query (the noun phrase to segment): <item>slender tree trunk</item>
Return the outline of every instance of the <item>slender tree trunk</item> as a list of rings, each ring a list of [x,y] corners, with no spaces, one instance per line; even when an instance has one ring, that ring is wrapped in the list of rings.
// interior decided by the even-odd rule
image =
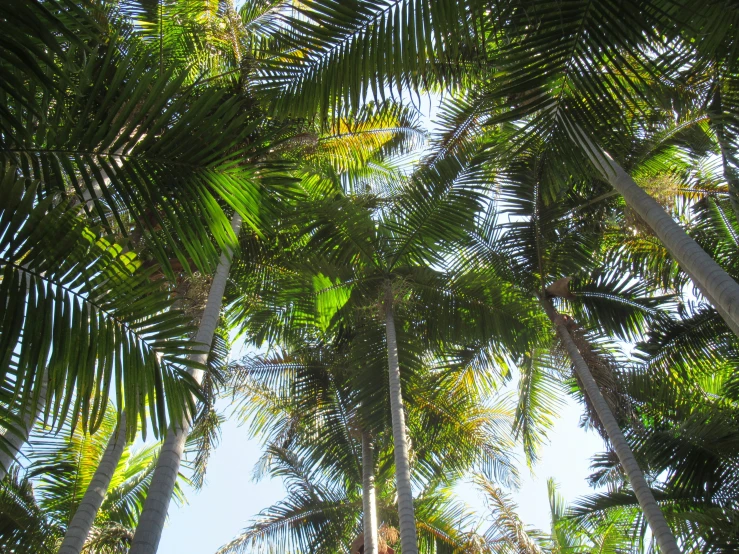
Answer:
[[[190,421],[186,418],[178,426],[170,428],[161,450],[135,534],[129,554],[154,554],[157,550],[166,518],[169,504],[173,493],[190,425]],[[203,345],[200,353],[193,355],[193,359],[203,364],[207,362],[209,350],[219,319],[223,298],[232,261],[233,251],[227,251],[222,254],[212,282],[202,319],[195,341]],[[239,215],[235,214],[232,219],[233,232],[238,236],[242,221]],[[199,385],[203,378],[203,370],[189,370]]]
[[[364,554],[378,554],[378,529],[376,496],[374,474],[374,464],[373,449],[369,435],[366,431],[362,431],[362,460],[363,482],[363,518]]]
[[[126,419],[125,412],[122,412],[120,421],[116,429],[109,439],[107,446],[90,483],[68,526],[59,554],[80,554],[83,548],[98,512],[102,504],[126,445]]]
[[[394,456],[396,468],[396,483],[398,499],[401,547],[403,554],[418,554],[417,538],[412,494],[408,444],[401,388],[396,335],[393,310],[393,297],[390,283],[387,284],[385,299],[386,330],[389,370],[389,383],[394,449]]]
[[[661,554],[680,554],[680,549],[645,479],[644,475],[635,458],[611,410],[605,400],[585,360],[582,356],[565,323],[564,318],[558,313],[549,299],[542,297],[541,302],[572,362],[576,372],[585,389],[585,393],[594,407],[633,489],[639,504],[659,545]]]
[[[607,154],[597,147],[593,143],[580,129],[570,131],[570,135],[581,147],[592,162],[623,197],[628,205],[647,223],[681,267],[690,277],[705,297],[715,308],[730,328],[739,336],[739,284],[714,261],[673,219],[664,208],[635,183],[633,179]]]
[[[4,479],[15,457],[26,443],[36,421],[40,416],[44,409],[48,387],[48,375],[45,369],[38,397],[36,409],[25,413],[18,433],[10,430],[6,430],[1,439],[5,442],[4,448],[0,449],[0,480]]]

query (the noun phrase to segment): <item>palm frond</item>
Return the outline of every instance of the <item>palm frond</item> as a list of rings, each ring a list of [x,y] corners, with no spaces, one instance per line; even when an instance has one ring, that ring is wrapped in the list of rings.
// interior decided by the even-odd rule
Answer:
[[[87,226],[78,206],[69,208],[65,201],[54,205],[55,195],[36,202],[38,184],[18,177],[14,167],[3,170],[1,182],[3,202],[0,206],[0,247],[2,266],[0,293],[6,306],[0,325],[0,355],[3,369],[1,377],[6,382],[9,369],[15,372],[10,377],[21,415],[43,409],[44,418],[63,424],[68,414],[85,429],[94,431],[101,423],[109,397],[114,396],[119,409],[126,411],[130,436],[134,436],[140,423],[145,433],[148,420],[156,433],[167,426],[167,410],[171,419],[180,420],[195,384],[184,369],[194,364],[187,358],[192,346],[186,339],[189,329],[183,314],[171,309],[172,300],[162,283],[150,279],[151,272],[143,271],[139,260],[119,244]]]

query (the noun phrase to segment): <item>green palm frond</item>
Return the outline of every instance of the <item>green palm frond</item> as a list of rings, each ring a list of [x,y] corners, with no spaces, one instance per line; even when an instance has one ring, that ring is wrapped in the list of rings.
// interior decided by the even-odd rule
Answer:
[[[418,148],[425,138],[425,134],[419,124],[417,114],[408,108],[392,102],[385,102],[376,106],[371,104],[349,117],[335,118],[328,129],[317,137],[317,144],[312,157],[326,161],[339,172],[348,172],[364,167],[370,160],[386,158],[393,155],[400,155]]]
[[[642,109],[653,88],[669,81],[668,73],[678,63],[667,56],[660,57],[658,52],[673,52],[669,39],[658,32],[670,21],[665,11],[656,3],[636,0],[627,2],[606,1],[595,4],[585,1],[573,2],[563,5],[553,2],[539,2],[534,6],[514,11],[504,27],[508,41],[496,43],[490,54],[498,67],[488,85],[489,102],[495,101],[503,108],[499,119],[529,119],[523,135],[543,137],[548,135],[551,151],[563,149],[568,139],[567,126],[572,125],[588,130],[591,135],[617,144],[629,135],[610,133],[606,125],[618,126],[620,130],[629,128],[627,116],[633,114],[642,115]]]
[[[35,552],[50,554],[56,551],[59,543],[63,537],[64,529],[45,514],[34,498],[33,484],[23,472],[17,467],[10,471],[0,485],[0,547],[10,552],[30,549]]]
[[[34,430],[25,452],[31,464],[24,470],[17,465],[3,483],[3,515],[0,519],[0,544],[7,547],[9,541],[17,540],[25,548],[33,547],[40,552],[55,551],[64,535],[66,526],[86,491],[109,440],[118,429],[116,409],[108,404],[103,423],[95,434],[89,435],[78,428],[73,430],[68,418],[61,433],[55,433],[40,425]],[[114,472],[110,485],[85,546],[87,552],[115,553],[127,551],[144,502],[160,448],[158,443],[133,450],[130,445],[126,446]],[[175,489],[176,499],[184,499],[179,483]]]
[[[389,267],[418,263],[423,261],[440,262],[438,255],[429,258],[429,250],[432,245],[450,243],[471,229],[476,214],[481,211],[484,201],[484,192],[489,183],[490,169],[486,164],[487,157],[483,155],[449,155],[430,164],[421,164],[414,172],[407,187],[401,192],[384,222],[392,252],[388,262]]]
[[[28,469],[28,474],[35,482],[35,493],[38,502],[45,512],[57,521],[67,523],[72,516],[85,493],[105,450],[109,438],[117,429],[117,415],[115,409],[109,405],[106,410],[104,420],[95,434],[89,434],[79,429],[73,429],[68,424],[58,435],[40,425],[29,438],[28,457],[31,463]]]
[[[321,484],[319,474],[296,455],[285,450],[272,447],[272,475],[284,477],[288,495],[285,499],[263,511],[256,520],[243,534],[220,549],[218,553],[237,552],[247,552],[249,548],[259,547],[268,552],[334,552],[341,551],[353,539],[358,527],[358,519],[361,508],[361,499],[347,497],[341,492]]]
[[[408,420],[409,433],[414,443],[414,455],[415,459],[413,479],[420,488],[426,488],[441,481],[453,482],[471,470],[480,472],[500,483],[515,485],[519,478],[515,459],[512,455],[513,443],[509,436],[509,430],[512,424],[512,411],[507,398],[497,399],[486,403],[465,391],[449,389],[448,375],[434,378],[433,374],[424,376],[425,384],[412,381],[406,389],[409,397]]]
[[[234,40],[234,25],[230,19],[234,16],[232,7],[226,2],[210,2],[203,0],[123,0],[115,3],[109,18],[124,24],[129,30],[130,37],[153,55],[160,69],[173,69],[187,75],[187,82],[191,83],[206,75],[211,78],[218,76],[223,78],[233,66],[238,67],[238,42]]]
[[[520,519],[516,512],[516,506],[508,496],[499,488],[485,478],[478,476],[475,480],[476,484],[485,495],[486,502],[493,519],[491,524],[484,534],[486,545],[495,552],[515,552],[527,554],[542,554],[542,533],[534,529],[528,528]]]
[[[519,366],[519,392],[513,429],[515,436],[522,441],[527,462],[531,468],[539,459],[539,451],[546,441],[548,432],[552,429],[556,415],[563,405],[562,395],[564,388],[556,372],[551,370],[558,365],[551,355],[545,351],[533,356],[526,356]]]
[[[269,356],[245,359],[235,374],[234,395],[241,407],[239,417],[250,422],[252,432],[260,434],[265,441],[300,454],[307,461],[321,464],[338,476],[360,480],[358,433],[358,423],[355,412],[355,394],[346,387],[342,373],[346,371],[340,364],[345,360],[334,345],[315,344],[296,348],[292,353],[278,352]],[[259,463],[259,473],[266,471],[270,459],[268,452]]]
[[[662,315],[672,299],[668,296],[657,296],[642,283],[633,282],[615,273],[605,273],[595,272],[586,279],[581,279],[572,288],[575,297],[567,302],[576,321],[589,328],[597,329],[606,336],[614,336],[621,340],[633,341],[643,336],[650,324]]]
[[[256,89],[262,97],[276,98],[277,109],[298,116],[306,114],[329,114],[356,109],[368,98],[381,101],[408,86],[418,88],[438,83],[441,73],[449,78],[458,73],[458,63],[463,54],[473,54],[481,41],[480,22],[483,5],[476,2],[459,3],[446,0],[423,1],[415,0],[390,0],[379,3],[360,0],[341,2],[334,0],[313,0],[301,4],[285,15],[283,36],[276,39],[285,44],[285,51],[260,67]]]
[[[42,408],[44,417],[63,424],[68,415],[85,429],[94,431],[101,423],[109,397],[114,396],[120,409],[126,411],[131,438],[140,423],[145,433],[148,420],[156,431],[166,428],[168,417],[179,421],[195,386],[185,369],[193,364],[186,358],[192,348],[186,339],[189,329],[182,313],[170,309],[172,299],[162,283],[150,279],[151,272],[143,271],[139,260],[121,245],[87,226],[78,206],[70,208],[64,201],[54,205],[55,195],[36,201],[39,184],[17,177],[15,167],[4,168],[0,182],[3,197],[0,206],[0,252],[2,267],[0,291],[6,305],[0,325],[0,352],[3,382],[13,383],[13,393],[22,415]]]
[[[471,534],[467,531],[472,525],[472,516],[462,503],[455,501],[450,491],[442,488],[436,488],[425,493],[414,502],[417,530],[419,541],[419,550],[423,552],[443,554],[449,554],[468,551],[475,552]]]
[[[701,373],[712,372],[718,367],[722,367],[725,362],[731,363],[738,356],[736,339],[717,314],[712,308],[700,304],[696,306],[687,305],[682,318],[660,318],[654,321],[645,341],[638,344],[640,355],[653,368],[664,373],[674,372],[690,379]]]
[[[39,197],[60,193],[83,203],[86,212],[105,227],[144,242],[166,270],[173,255],[185,270],[195,267],[208,272],[216,265],[219,250],[235,241],[224,208],[237,210],[248,224],[255,226],[263,213],[258,172],[265,149],[261,139],[255,139],[258,120],[251,118],[247,101],[225,88],[196,89],[184,87],[183,76],[170,69],[161,70],[155,55],[136,48],[113,30],[108,37],[97,36],[83,57],[65,45],[60,54],[48,61],[69,80],[58,84],[56,94],[23,66],[12,68],[25,89],[33,92],[34,104],[29,105],[8,94],[2,98],[0,157],[20,167],[25,177],[40,180]],[[3,28],[14,27],[14,17],[5,18]],[[50,13],[60,8],[52,1]]]

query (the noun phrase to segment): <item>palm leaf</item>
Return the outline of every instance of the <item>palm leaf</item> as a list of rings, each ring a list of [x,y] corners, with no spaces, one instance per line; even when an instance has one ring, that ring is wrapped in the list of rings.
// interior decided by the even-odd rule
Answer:
[[[181,312],[169,310],[172,300],[162,283],[150,279],[151,272],[142,271],[135,255],[87,226],[78,206],[70,209],[65,201],[54,206],[54,195],[36,202],[37,183],[18,178],[14,167],[4,169],[0,183],[3,201],[0,205],[0,251],[2,255],[2,278],[0,292],[6,306],[0,325],[0,351],[3,381],[11,384],[21,414],[35,414],[37,409],[43,409],[44,419],[50,418],[61,425],[69,414],[75,424],[93,432],[101,423],[109,397],[114,396],[120,410],[126,410],[131,438],[135,435],[139,422],[146,432],[146,422],[150,421],[156,433],[167,426],[167,409],[174,420],[182,417],[194,384],[184,368],[193,365],[187,357],[192,347],[186,339],[189,329]]]

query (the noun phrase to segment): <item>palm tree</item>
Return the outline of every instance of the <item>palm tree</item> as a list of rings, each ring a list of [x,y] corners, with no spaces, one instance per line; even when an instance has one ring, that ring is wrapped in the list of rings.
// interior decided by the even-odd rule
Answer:
[[[631,485],[634,492],[662,551],[679,553],[680,549],[660,509],[636,459],[620,428],[618,423],[592,375],[589,367],[575,341],[570,333],[566,319],[556,312],[553,306],[545,300],[545,308],[571,360],[586,393],[605,430]]]
[[[108,443],[100,459],[94,474],[85,492],[70,521],[61,546],[59,552],[64,554],[81,553],[93,526],[94,521],[102,505],[116,469],[126,447],[126,423],[124,414],[115,430],[108,439]]]
[[[492,521],[490,526],[480,537],[478,551],[485,553],[503,553],[514,552],[530,554],[541,554],[545,553],[558,554],[594,552],[627,552],[635,554],[644,550],[632,548],[633,544],[632,538],[627,534],[618,517],[613,515],[586,522],[575,519],[572,515],[572,511],[558,492],[554,480],[550,478],[547,483],[550,512],[551,528],[548,534],[525,524],[517,514],[517,506],[506,493],[482,477],[478,477],[475,481],[484,496]]]
[[[398,347],[399,330],[395,328],[396,313],[405,318],[403,334],[418,332],[430,345],[438,341],[462,340],[460,336],[470,337],[465,324],[475,322],[483,334],[509,337],[516,333],[516,325],[503,325],[501,314],[515,305],[516,299],[510,295],[482,292],[472,284],[462,285],[453,283],[442,274],[424,267],[429,261],[441,259],[432,247],[459,236],[468,228],[480,198],[477,188],[486,173],[481,160],[450,157],[417,169],[405,190],[400,188],[393,199],[383,200],[373,214],[377,201],[370,197],[350,197],[339,193],[322,200],[317,198],[305,210],[304,220],[294,224],[297,228],[309,228],[308,238],[303,249],[296,254],[309,278],[302,278],[307,295],[305,302],[330,307],[336,322],[346,313],[349,322],[355,309],[384,313],[385,327],[385,345],[390,375],[389,380],[399,498],[401,542],[405,551],[415,551],[410,472],[398,358],[405,355]],[[297,311],[294,306],[288,315],[298,321],[308,310]],[[315,275],[314,267],[321,267],[325,273]]]
[[[635,453],[648,469],[662,505],[686,551],[705,552],[729,552],[736,548],[737,533],[735,523],[736,486],[734,480],[738,457],[733,442],[736,432],[736,378],[732,360],[736,357],[737,341],[710,307],[685,305],[680,318],[664,318],[654,323],[645,341],[638,345],[643,361],[626,374],[625,388],[638,412],[640,425],[626,427],[625,432]],[[629,528],[632,537],[643,537],[643,518],[634,508],[634,496],[621,488],[622,476],[614,467],[612,458],[606,455],[597,460],[597,472],[590,478],[597,482],[610,484],[608,492],[582,500],[577,508],[576,517],[586,522],[605,513],[614,513]],[[725,207],[730,208],[730,201],[726,198]]]
[[[367,554],[379,554],[378,547],[378,532],[377,509],[376,491],[375,482],[375,463],[374,448],[371,437],[367,431],[361,431],[362,453],[362,540],[363,552]]]
[[[364,148],[364,152],[358,149],[351,152],[351,157],[362,166],[373,156],[368,153],[374,151],[380,153],[389,148],[391,142],[396,141],[398,136],[413,129],[404,120],[405,115],[389,104],[376,110],[368,110],[353,119],[345,119],[337,123],[340,136],[331,129],[323,136],[317,133],[314,140],[320,144],[323,151],[318,154],[319,159],[325,159],[331,155],[340,157],[348,146],[341,144],[348,142],[355,148],[360,145]],[[156,474],[153,481],[153,490],[157,494],[150,494],[147,504],[132,547],[132,552],[155,550],[161,535],[168,502],[184,449],[187,427],[183,423],[182,430],[170,435],[161,460],[161,471]],[[228,272],[230,271],[231,258],[224,256],[216,274],[218,281],[214,278],[205,314],[201,323],[200,332],[204,329],[203,324],[209,316],[214,331],[223,301]],[[289,157],[290,149],[282,155]],[[396,147],[404,148],[402,144]],[[205,340],[204,336],[197,338]]]
[[[344,356],[336,360],[324,350],[320,358],[303,351],[295,357],[285,353],[247,359],[242,369],[250,378],[238,378],[242,391],[239,400],[255,430],[265,436],[268,446],[258,468],[287,479],[288,498],[263,513],[263,518],[245,530],[241,536],[222,548],[221,552],[239,552],[258,544],[277,549],[332,553],[342,546],[363,547],[367,552],[367,540],[357,536],[360,514],[367,500],[365,458],[360,469],[357,458],[363,434],[353,423],[362,411],[361,406],[352,409],[351,400],[362,394],[346,386],[346,376],[355,373]],[[470,467],[481,467],[478,451],[485,444],[459,440],[463,437],[484,436],[487,428],[481,423],[483,417],[501,417],[493,412],[486,416],[471,403],[448,398],[435,387],[428,387],[429,398],[416,403],[420,406],[408,414],[415,442],[422,443],[425,436],[442,435],[416,450],[417,465],[428,468],[418,486],[424,491],[415,502],[419,515],[418,528],[421,552],[431,552],[445,544],[460,546],[466,544],[466,535],[449,528],[453,520],[442,508],[449,499],[438,486],[452,483]],[[377,486],[378,522],[383,522],[379,529],[379,553],[385,552],[386,530],[398,524],[394,506],[388,434],[384,431],[375,434],[374,449],[380,464],[369,469]],[[448,452],[465,459],[465,463],[437,464]],[[486,437],[488,452],[495,452],[502,437]],[[437,448],[446,443],[445,451]],[[364,538],[369,533],[365,525]]]
[[[3,50],[3,61],[19,90],[3,97],[2,156],[15,164],[9,173],[40,179],[22,204],[13,200],[9,206],[29,209],[35,193],[43,200],[32,215],[37,219],[56,202],[70,197],[95,225],[132,239],[129,243],[163,265],[163,272],[170,277],[196,267],[209,273],[218,261],[217,246],[229,250],[237,235],[242,219],[254,227],[258,210],[266,213],[269,203],[260,201],[260,188],[269,188],[269,168],[258,161],[266,153],[264,135],[255,137],[256,120],[247,99],[231,86],[184,84],[188,74],[175,64],[164,64],[163,47],[155,54],[129,30],[124,11],[106,11],[93,6],[68,11],[56,1],[9,11],[2,23],[17,40],[17,49]],[[172,302],[162,282],[150,282],[153,270],[122,281],[138,263],[132,253],[122,253],[120,245],[94,241],[93,251],[62,266],[54,283],[50,270],[37,284],[16,274],[32,275],[12,259],[5,261],[4,293],[20,293],[4,323],[2,356],[8,362],[20,348],[18,364],[14,364],[15,396],[21,398],[21,421],[7,424],[18,447],[41,406],[63,420],[70,405],[85,426],[95,431],[112,386],[127,417],[121,419],[121,434],[133,439],[139,422],[146,424],[143,399],[149,399],[155,433],[166,428],[165,399],[169,400],[171,422],[179,423],[191,413],[191,396],[208,353],[185,357],[194,348],[184,340],[190,332],[179,312],[165,312]],[[44,271],[74,246],[84,255],[84,241],[94,237],[70,211],[63,223],[78,232],[77,246],[71,239],[54,249],[38,250],[35,260],[26,256],[32,243],[3,248],[3,252],[25,256],[33,269]],[[210,345],[220,302],[230,256],[222,256],[214,283],[218,304],[210,303],[196,339]],[[87,522],[78,531],[77,544],[83,537],[112,472],[101,470],[96,502],[88,507]],[[49,327],[23,328],[22,309],[24,296],[41,311],[24,314],[49,323]],[[47,235],[29,237],[46,245],[61,229],[45,219]],[[12,240],[19,221],[7,220],[5,240]],[[107,469],[113,467],[122,448],[111,446]],[[72,368],[77,382],[74,388],[64,384]],[[74,300],[52,294],[57,285]],[[112,293],[106,291],[116,279],[122,283]],[[190,215],[187,229],[182,226],[181,215]],[[251,157],[258,160],[244,165],[240,160]],[[44,43],[37,49],[33,33]],[[227,212],[236,211],[229,226]],[[85,360],[81,372],[74,366]],[[10,197],[23,191],[16,186]],[[39,32],[46,25],[52,32]]]
[[[308,159],[303,161],[304,166],[313,159],[334,161],[350,159],[350,167],[365,165],[370,159],[377,158],[380,153],[406,148],[404,135],[408,134],[412,140],[415,131],[405,112],[388,103],[375,109],[367,109],[351,118],[345,118],[336,122],[335,127],[320,133],[321,129],[305,125],[302,133],[270,150],[285,159],[298,156],[298,152],[305,154],[305,143],[308,142]],[[153,490],[157,494],[150,494],[131,552],[155,550],[163,527],[167,504],[183,452],[186,427],[184,423],[178,435],[171,434],[163,451],[161,467],[153,479]],[[212,309],[212,313],[206,315],[214,325],[219,315],[231,260],[224,257],[215,275],[221,277],[216,288],[217,282],[214,278],[206,310]],[[309,151],[312,142],[313,152]],[[202,321],[200,331],[204,329]]]
[[[253,524],[248,527],[240,537],[221,548],[218,552],[243,552],[252,545],[259,545],[279,551],[312,552],[334,552],[348,549],[357,536],[361,500],[342,486],[338,479],[334,480],[291,452],[272,447],[270,472],[285,479],[288,491],[287,497],[275,505],[263,511]],[[416,501],[418,518],[420,551],[429,554],[444,549],[462,549],[467,546],[468,536],[457,529],[464,527],[466,519],[462,507],[454,502],[448,490],[441,488],[425,491]],[[378,554],[389,554],[395,550],[390,547],[398,542],[398,533],[392,523],[380,525]],[[390,491],[379,490],[378,495],[379,519],[396,522]]]
[[[220,390],[225,382],[224,368],[227,364],[228,348],[227,337],[224,338],[224,331],[221,326],[216,332],[209,352],[205,380],[201,387],[203,397],[198,403],[198,409],[193,421],[193,431],[188,438],[187,448],[196,450],[197,455],[190,468],[192,475],[188,482],[197,489],[203,486],[209,454],[217,439],[218,429],[220,419],[213,406],[216,397],[222,393]],[[78,553],[82,551],[88,537],[93,529],[93,525],[126,446],[126,433],[125,414],[123,414],[116,430],[108,439],[108,443],[84,495],[70,520],[59,552]]]
[[[18,422],[6,417],[3,427],[10,430],[1,445],[5,456],[15,454],[41,407],[56,421],[62,421],[69,408],[93,431],[111,390],[116,391],[120,408],[126,408],[127,433],[132,439],[139,424],[145,424],[144,398],[148,401],[155,433],[167,427],[165,407],[170,406],[169,420],[181,420],[193,385],[184,372],[190,347],[181,341],[189,332],[175,312],[164,314],[170,304],[162,283],[149,282],[155,271],[141,271],[125,284],[122,278],[140,263],[128,248],[141,251],[145,266],[160,264],[169,278],[194,267],[211,272],[218,260],[218,246],[224,247],[236,240],[228,220],[228,205],[253,225],[259,202],[258,164],[237,165],[242,156],[258,156],[262,145],[251,136],[255,126],[243,98],[220,86],[204,94],[203,87],[184,86],[177,67],[163,68],[141,43],[126,37],[126,23],[115,10],[107,12],[96,6],[72,9],[53,1],[4,10],[2,26],[14,46],[3,49],[0,60],[12,86],[2,98],[1,156],[14,168],[4,172],[7,188],[16,174],[19,184],[2,207],[7,218],[19,206],[30,215],[34,196],[40,201],[32,216],[38,218],[47,210],[55,214],[43,220],[49,234],[29,237],[45,245],[28,264],[43,270],[64,255],[70,258],[62,273],[41,275],[19,267],[18,258],[4,260],[3,296],[11,309],[2,324],[3,368],[14,368],[8,376],[18,404],[3,411],[22,414]],[[87,218],[67,216],[63,225],[77,227],[75,233],[51,225],[69,203]],[[36,180],[22,204],[14,203],[25,179]],[[116,296],[102,297],[111,274],[117,275]],[[66,239],[54,252],[48,237],[63,232]],[[27,256],[29,242],[2,251]],[[16,221],[3,237],[8,242],[19,229]],[[74,387],[63,386],[75,365]],[[83,222],[100,227],[100,231],[82,231]],[[183,229],[181,215],[189,214],[189,229]],[[23,304],[35,309],[22,313]]]
[[[141,518],[132,542],[131,552],[156,551],[166,517],[168,506],[174,490],[191,423],[190,416],[185,415],[179,423],[175,423],[168,432],[159,455],[156,468],[148,491]],[[221,314],[221,309],[229,272],[234,254],[234,249],[223,253],[212,281],[195,342],[204,346],[199,354],[193,355],[193,360],[202,366],[206,366],[210,349]],[[204,372],[202,369],[191,370],[191,375],[198,385],[202,384]],[[238,234],[241,226],[241,218],[236,214],[233,219],[233,232]]]
[[[572,207],[581,200],[570,186],[558,184],[561,175],[535,150],[523,154],[499,174],[499,209],[490,208],[490,216],[481,220],[482,226],[469,241],[470,245],[462,258],[473,267],[481,267],[501,278],[508,278],[538,298],[542,310],[546,313],[570,360],[596,420],[615,450],[662,550],[677,553],[678,547],[614,415],[619,413],[618,391],[605,379],[612,370],[607,362],[592,347],[582,331],[570,317],[561,315],[554,306],[552,298],[560,298],[581,304],[580,313],[595,312],[598,316],[594,324],[607,331],[615,332],[623,339],[627,339],[629,332],[641,328],[645,317],[655,317],[650,305],[656,304],[655,300],[634,298],[638,289],[630,291],[607,277],[592,284],[597,286],[588,294],[587,282],[582,283],[585,295],[574,295],[568,287],[573,275],[582,276],[586,280],[599,269],[598,251],[601,232],[588,217],[582,217],[572,213]],[[515,217],[502,232],[496,230],[497,210]],[[556,189],[563,190],[556,202],[545,201],[544,193]],[[603,383],[598,383],[593,375],[598,368]],[[611,397],[607,401],[600,387],[605,388]]]

